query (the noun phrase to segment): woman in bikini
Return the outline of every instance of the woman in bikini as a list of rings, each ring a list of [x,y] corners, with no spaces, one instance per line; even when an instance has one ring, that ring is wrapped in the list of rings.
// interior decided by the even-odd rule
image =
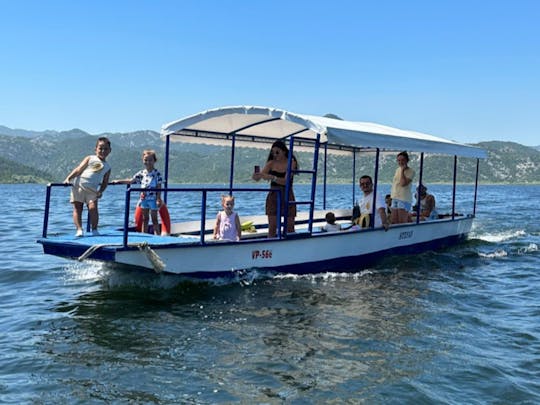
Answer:
[[[280,188],[281,192],[281,215],[284,216],[286,211],[287,201],[295,201],[292,184],[293,180],[293,174],[289,173],[290,183],[288,200],[285,195],[287,179],[287,170],[289,151],[284,142],[280,140],[273,143],[266,163],[262,171],[253,173],[252,179],[258,181],[262,179],[269,181],[272,189]],[[277,233],[277,215],[278,197],[279,193],[275,191],[270,191],[267,196],[265,212],[268,217],[268,237],[276,237]],[[290,204],[287,213],[287,233],[295,232],[296,204]],[[296,158],[292,156],[292,171],[297,170],[298,166]]]

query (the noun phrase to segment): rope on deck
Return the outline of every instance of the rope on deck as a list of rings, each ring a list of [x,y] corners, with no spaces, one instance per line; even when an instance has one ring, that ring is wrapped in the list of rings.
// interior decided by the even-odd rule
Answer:
[[[151,249],[147,242],[140,243],[128,244],[129,247],[137,247],[141,252],[145,253],[153,268],[156,273],[162,273],[166,267],[165,263],[163,261],[155,251]],[[82,255],[77,258],[78,261],[82,261],[86,259],[91,255],[97,250],[103,247],[124,246],[119,244],[96,244],[87,249]]]

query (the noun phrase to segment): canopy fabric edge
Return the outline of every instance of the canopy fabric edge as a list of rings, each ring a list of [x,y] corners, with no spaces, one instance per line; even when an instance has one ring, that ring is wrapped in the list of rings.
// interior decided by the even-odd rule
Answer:
[[[161,131],[162,136],[179,135],[172,140],[182,141],[182,130],[206,132],[211,132],[214,138],[218,133],[228,137],[236,133],[247,137],[252,136],[258,139],[266,139],[270,142],[277,139],[281,139],[302,130],[302,136],[313,139],[319,134],[321,144],[327,143],[338,148],[363,149],[379,149],[385,151],[393,151],[405,150],[413,152],[424,152],[438,154],[453,155],[472,158],[487,158],[487,153],[484,149],[464,144],[422,133],[395,128],[373,123],[346,121],[326,117],[298,114],[276,108],[255,106],[230,106],[207,110],[163,125]],[[205,135],[201,135],[200,143],[213,143],[208,139],[202,139]],[[192,138],[189,142],[198,142]],[[249,146],[244,142],[241,146]]]

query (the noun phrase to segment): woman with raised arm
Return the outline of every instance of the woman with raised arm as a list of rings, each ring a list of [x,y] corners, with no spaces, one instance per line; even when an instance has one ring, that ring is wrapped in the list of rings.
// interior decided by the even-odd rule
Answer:
[[[283,141],[279,140],[273,143],[266,163],[263,169],[259,172],[255,171],[251,178],[256,181],[265,180],[270,181],[270,185],[272,189],[280,188],[281,192],[281,215],[284,216],[287,211],[287,233],[295,232],[296,204],[290,204],[286,212],[287,201],[295,201],[295,198],[292,185],[293,179],[293,175],[291,172],[287,177],[289,150]],[[272,190],[267,194],[265,211],[268,218],[268,237],[276,237],[277,231],[278,192]],[[296,158],[292,155],[292,170],[297,170],[298,166]],[[289,195],[287,199],[285,194],[287,178],[290,179]]]

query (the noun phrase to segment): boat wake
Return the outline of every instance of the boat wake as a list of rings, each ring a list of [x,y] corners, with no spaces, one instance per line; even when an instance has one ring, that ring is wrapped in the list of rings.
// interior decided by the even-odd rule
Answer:
[[[486,258],[497,258],[506,257],[508,256],[508,252],[502,249],[499,249],[493,252],[489,253],[487,253],[480,252],[477,254],[481,257]]]
[[[538,245],[534,243],[531,243],[526,246],[522,247],[518,247],[517,249],[497,249],[492,252],[478,252],[478,256],[485,258],[501,258],[511,256],[523,256],[533,254],[539,251]]]
[[[526,232],[523,230],[509,230],[511,231],[506,231],[494,233],[480,234],[475,234],[471,233],[471,237],[477,239],[493,243],[498,243],[514,239],[518,239],[526,236]]]
[[[103,279],[103,277],[107,275],[106,266],[102,263],[94,261],[86,261],[84,262],[71,262],[65,266],[65,280],[69,282],[78,281],[99,281]]]
[[[374,271],[369,269],[356,272],[330,272],[311,274],[305,274],[301,275],[295,274],[279,274],[274,276],[275,279],[298,280],[309,280],[315,283],[323,282],[322,283],[335,281],[340,280],[351,280],[355,281],[363,278],[374,273]]]
[[[249,269],[232,271],[230,277],[218,277],[207,279],[199,279],[181,275],[169,274],[158,274],[144,270],[137,270],[127,267],[88,260],[84,262],[69,263],[65,268],[65,279],[69,282],[94,282],[98,283],[107,290],[120,290],[134,288],[138,289],[167,291],[192,286],[199,288],[206,286],[211,287],[235,286],[247,287],[266,280],[310,281],[314,283],[324,283],[342,280],[358,281],[375,273],[374,269],[368,269],[355,272],[328,272],[302,275],[289,273],[285,274],[262,272],[255,268]]]
[[[525,255],[531,253],[538,252],[539,250],[539,249],[538,245],[534,243],[530,243],[528,246],[521,248],[518,249],[518,254],[523,255]]]
[[[479,251],[478,256],[485,258],[502,258],[512,256],[520,256],[534,254],[539,251],[539,246],[536,242],[534,236],[524,230],[507,230],[507,231],[479,234],[481,233],[471,234],[471,240],[476,241],[479,249],[483,249],[485,251]],[[493,243],[498,246],[494,251],[486,252],[486,248],[492,247]]]
[[[276,275],[261,272],[256,269],[236,270],[231,270],[231,276],[202,279],[181,275],[166,273],[157,274],[151,271],[136,269],[126,266],[89,260],[85,260],[87,261],[70,263],[65,266],[65,279],[67,282],[90,281],[98,282],[107,289],[111,290],[115,290],[127,288],[142,288],[152,290],[170,290],[175,289],[184,285],[195,285],[222,286],[233,285],[248,286],[253,284],[257,281],[273,278]]]

